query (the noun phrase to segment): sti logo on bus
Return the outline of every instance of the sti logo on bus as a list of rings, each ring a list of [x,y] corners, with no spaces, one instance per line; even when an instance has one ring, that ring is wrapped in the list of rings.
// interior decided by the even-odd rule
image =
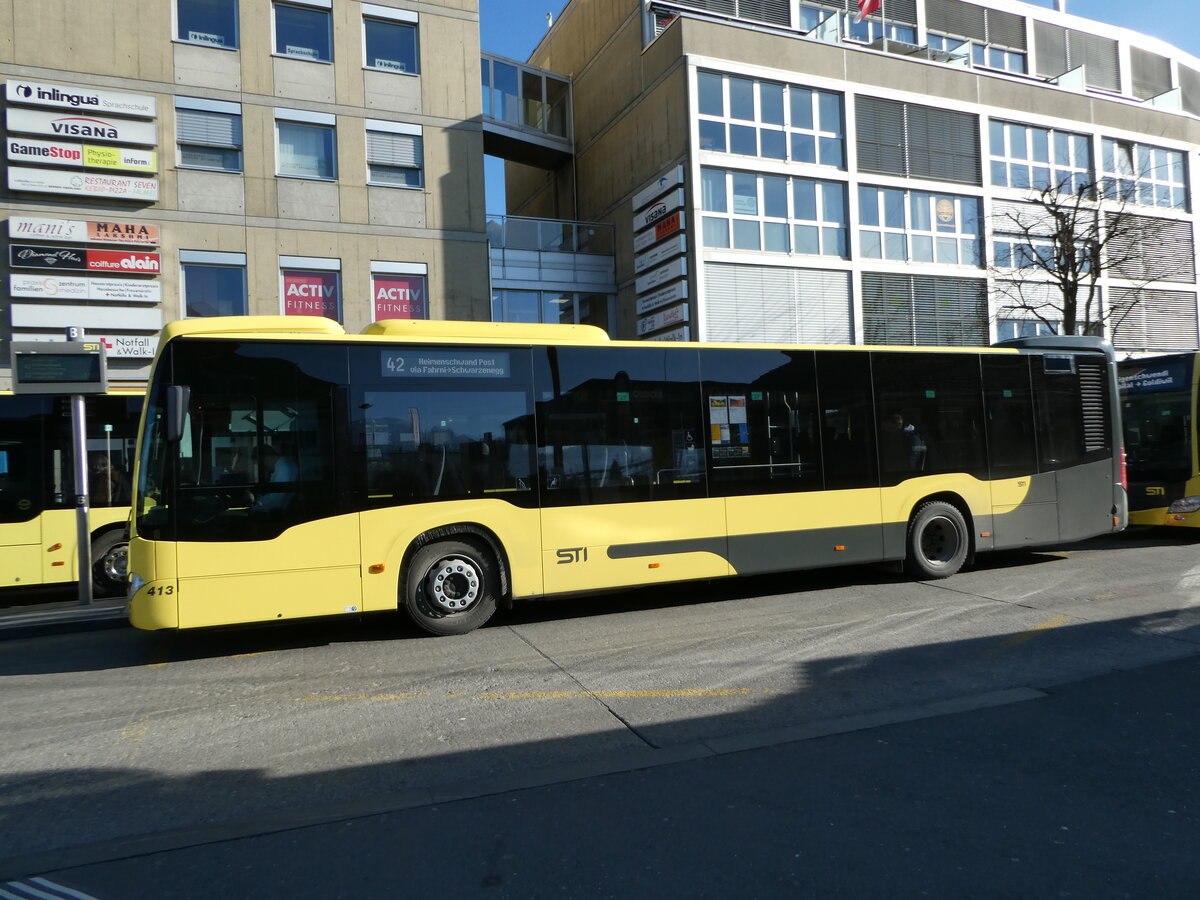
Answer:
[[[1149,486],[1145,488],[1145,492],[1147,495],[1158,496],[1165,496],[1165,488],[1161,486]]]
[[[588,556],[586,547],[560,549],[556,550],[557,564],[566,564],[587,561]]]

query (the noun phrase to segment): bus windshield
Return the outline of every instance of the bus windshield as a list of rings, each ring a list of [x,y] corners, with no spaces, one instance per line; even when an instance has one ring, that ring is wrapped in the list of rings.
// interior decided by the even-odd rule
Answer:
[[[1151,366],[1139,363],[1124,363],[1121,367],[1121,385],[1127,460],[1138,481],[1183,482],[1191,475],[1192,454],[1191,357],[1177,357],[1165,360],[1158,360]]]

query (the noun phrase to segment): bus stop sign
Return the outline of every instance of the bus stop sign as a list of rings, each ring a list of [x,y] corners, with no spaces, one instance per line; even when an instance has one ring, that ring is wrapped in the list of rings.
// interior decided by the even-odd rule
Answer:
[[[102,343],[87,341],[14,342],[10,345],[13,383],[13,393],[20,394],[101,394],[107,390],[107,375],[105,349]]]

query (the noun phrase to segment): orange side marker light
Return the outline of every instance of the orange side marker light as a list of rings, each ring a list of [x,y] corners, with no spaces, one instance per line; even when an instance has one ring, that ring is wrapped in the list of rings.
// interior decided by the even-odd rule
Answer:
[[[648,568],[653,569],[659,568],[660,567],[660,563],[654,562],[656,563],[650,563],[648,564]]]
[[[844,551],[845,549],[845,545],[835,545],[834,548],[835,551]]]
[[[47,548],[47,552],[54,552],[61,549],[63,545],[60,543],[56,543]]]
[[[368,567],[368,572],[371,574],[379,574],[384,572],[386,568],[384,564],[373,564]]]

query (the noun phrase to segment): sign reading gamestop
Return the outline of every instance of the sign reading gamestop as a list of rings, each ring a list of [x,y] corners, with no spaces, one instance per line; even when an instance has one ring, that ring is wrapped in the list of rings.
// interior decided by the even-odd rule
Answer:
[[[55,141],[44,141],[10,136],[6,141],[6,157],[13,161],[153,172],[157,170],[155,151],[132,148],[66,143]]]
[[[286,271],[282,272],[283,290],[283,311],[285,315],[302,315],[321,316],[340,321],[339,273],[335,271]]]
[[[372,275],[372,290],[374,306],[373,321],[388,319],[427,319],[426,296],[426,280],[424,276],[418,275],[384,274],[376,273]]]

